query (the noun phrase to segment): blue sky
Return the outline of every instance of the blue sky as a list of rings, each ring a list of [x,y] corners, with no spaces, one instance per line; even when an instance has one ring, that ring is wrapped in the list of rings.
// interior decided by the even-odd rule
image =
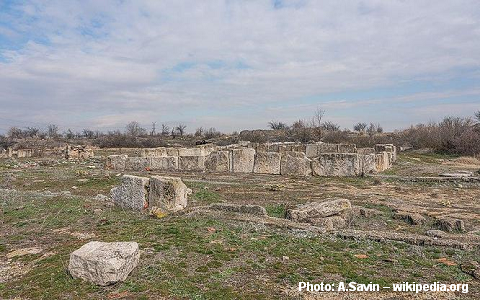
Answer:
[[[148,127],[153,122],[170,124],[185,123],[189,132],[200,126],[228,131],[266,127],[269,120],[289,122],[310,118],[318,106],[326,111],[325,118],[349,129],[358,121],[380,123],[388,130],[400,129],[419,122],[435,121],[447,115],[472,116],[474,111],[480,110],[480,2],[463,0],[447,1],[352,1],[267,0],[251,1],[219,0],[200,1],[190,0],[156,1],[102,0],[67,1],[63,0],[27,1],[0,0],[0,134],[12,126],[32,126],[43,127],[52,122],[76,130],[87,128],[104,130],[121,129],[130,121],[136,120]]]

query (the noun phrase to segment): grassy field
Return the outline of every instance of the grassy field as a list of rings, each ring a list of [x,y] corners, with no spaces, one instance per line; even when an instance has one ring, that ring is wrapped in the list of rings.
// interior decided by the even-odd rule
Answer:
[[[99,193],[107,195],[110,188],[119,182],[119,177],[87,164],[66,163],[55,166],[15,167],[4,161],[0,168],[4,181],[0,201],[2,212],[2,222],[0,230],[0,299],[297,299],[306,296],[295,291],[299,281],[322,282],[354,281],[360,283],[374,282],[385,285],[405,281],[430,283],[434,281],[470,284],[470,293],[458,297],[474,299],[480,298],[479,283],[459,269],[460,262],[479,259],[479,250],[461,250],[448,248],[415,246],[400,242],[379,242],[363,239],[351,240],[338,238],[332,233],[316,235],[306,231],[275,228],[260,223],[234,221],[228,218],[217,218],[207,215],[173,215],[158,219],[142,214],[116,208],[94,198]],[[402,183],[379,184],[370,178],[286,178],[248,175],[243,178],[235,178],[224,175],[207,175],[183,174],[186,183],[193,191],[190,201],[190,206],[200,206],[220,202],[259,204],[265,207],[269,215],[282,218],[289,206],[312,199],[323,199],[333,196],[347,196],[356,204],[383,211],[384,215],[373,220],[357,222],[351,225],[357,228],[379,225],[382,229],[416,233],[425,229],[408,227],[401,221],[391,219],[392,207],[386,199],[394,199],[393,190],[403,188]],[[100,287],[72,278],[67,271],[69,254],[90,240],[109,241],[137,241],[141,249],[141,261],[125,282],[106,287]],[[414,185],[406,187],[413,192],[429,194],[438,189],[447,195],[452,187],[427,187]],[[8,258],[8,254],[16,249],[39,248],[37,252]],[[478,196],[478,188],[471,188],[472,197]],[[426,201],[427,205],[437,208],[437,203]],[[402,157],[403,162],[416,157]]]

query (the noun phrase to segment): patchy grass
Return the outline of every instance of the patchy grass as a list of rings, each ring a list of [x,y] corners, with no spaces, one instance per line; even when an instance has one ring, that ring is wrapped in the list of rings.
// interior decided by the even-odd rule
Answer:
[[[286,205],[284,204],[270,204],[265,206],[266,211],[269,216],[274,217],[281,218],[285,218],[286,214]]]

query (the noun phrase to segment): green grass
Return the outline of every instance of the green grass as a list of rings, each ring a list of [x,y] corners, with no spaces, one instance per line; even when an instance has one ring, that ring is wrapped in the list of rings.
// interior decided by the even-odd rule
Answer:
[[[285,204],[270,204],[265,206],[266,211],[269,216],[274,217],[280,218],[284,218],[286,214],[286,208]]]

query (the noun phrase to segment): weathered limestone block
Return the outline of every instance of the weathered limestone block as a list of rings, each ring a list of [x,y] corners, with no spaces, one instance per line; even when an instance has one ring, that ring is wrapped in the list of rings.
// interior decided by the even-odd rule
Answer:
[[[366,155],[369,154],[375,154],[375,149],[373,148],[358,148],[357,151],[357,153]]]
[[[306,176],[311,175],[312,171],[311,166],[311,160],[307,158],[303,152],[287,152],[281,156],[281,167],[280,171],[282,175],[295,175]]]
[[[312,166],[313,174],[317,176],[357,176],[361,174],[361,169],[359,155],[355,153],[325,153],[320,155],[312,161]]]
[[[361,167],[361,174],[372,174],[376,173],[376,161],[375,159],[376,157],[374,153],[370,154],[359,154],[359,156]]]
[[[399,219],[404,221],[412,225],[420,225],[425,224],[426,220],[423,216],[418,213],[409,212],[403,211],[397,211],[393,216],[394,219]]]
[[[305,222],[312,223],[314,219],[330,217],[336,215],[341,215],[352,211],[352,207],[350,201],[346,199],[330,199],[324,202],[314,202],[305,204],[293,209],[287,210],[287,218],[299,222]]]
[[[315,144],[307,144],[305,150],[306,156],[309,158],[313,158],[317,157],[321,154],[326,153],[338,153],[338,146],[337,144],[323,143],[317,143]]]
[[[306,146],[306,150],[305,152],[307,157],[310,158],[314,158],[318,156],[319,152],[319,148],[318,144],[307,144]]]
[[[376,162],[376,168],[377,172],[382,172],[390,168],[389,160],[387,152],[379,152],[381,153],[377,153],[375,158]]]
[[[166,155],[169,156],[179,156],[179,152],[178,148],[166,148]]]
[[[267,216],[267,213],[265,208],[261,206],[257,205],[241,205],[225,203],[214,203],[209,206],[210,211],[211,210],[215,210],[229,212],[239,213],[244,214],[248,214],[260,216]]]
[[[271,174],[280,174],[281,154],[276,152],[257,152],[255,156],[254,173]]]
[[[129,170],[138,171],[144,170],[147,166],[148,168],[148,158],[144,157],[128,157],[126,161],[125,170]]]
[[[203,145],[197,146],[200,150],[201,148],[201,155],[207,156],[211,153],[217,150],[217,146],[213,144],[207,144]]]
[[[312,219],[308,222],[316,226],[323,227],[328,231],[341,229],[346,227],[347,223],[347,218],[343,216],[339,215],[333,215],[335,216],[331,216],[323,218],[318,218]]]
[[[242,148],[240,149],[233,149],[232,152],[232,171],[236,173],[253,173],[255,154],[255,149],[251,148]]]
[[[205,161],[206,157],[202,155],[198,155],[200,156],[179,156],[178,159],[179,170],[186,171],[204,171],[205,169]]]
[[[126,167],[126,163],[128,156],[126,155],[109,155],[107,158],[106,167],[107,169],[111,169],[120,171],[124,171]]]
[[[113,284],[120,281],[124,281],[131,272],[138,264],[140,256],[139,248],[137,242],[114,242],[110,243],[93,241],[84,245],[70,254],[70,259],[68,267],[69,272],[74,278],[78,278],[103,286]]]
[[[230,172],[231,170],[231,164],[230,151],[221,150],[219,151],[215,151],[210,153],[206,158],[205,163],[205,167],[207,171],[212,172]]]
[[[167,156],[167,153],[166,148],[162,147],[157,147],[159,148],[148,148],[142,149],[140,156],[145,157],[160,157]]]
[[[446,217],[439,217],[441,218],[437,218],[435,222],[435,226],[439,229],[446,232],[450,232],[457,231],[461,232],[465,231],[465,226],[463,220]]]
[[[178,155],[181,156],[201,156],[203,155],[202,150],[201,148],[179,148],[178,151]]]
[[[160,157],[149,157],[148,160],[148,166],[153,170],[178,170],[178,157],[172,156],[164,156]]]
[[[391,163],[395,162],[396,160],[397,153],[396,146],[392,144],[376,144],[375,147],[375,151],[378,152],[386,152],[391,153]]]
[[[115,204],[116,205],[125,208],[140,211],[148,207],[148,199],[149,179],[144,177],[140,177],[131,175],[124,175],[120,186],[114,187],[111,191],[111,197]]]
[[[357,149],[355,144],[338,144],[337,147],[337,152],[340,153],[357,153]]]
[[[150,207],[156,207],[165,213],[178,211],[184,209],[187,205],[188,196],[192,191],[182,182],[181,178],[176,177],[158,176],[152,176],[150,180],[148,202]]]

